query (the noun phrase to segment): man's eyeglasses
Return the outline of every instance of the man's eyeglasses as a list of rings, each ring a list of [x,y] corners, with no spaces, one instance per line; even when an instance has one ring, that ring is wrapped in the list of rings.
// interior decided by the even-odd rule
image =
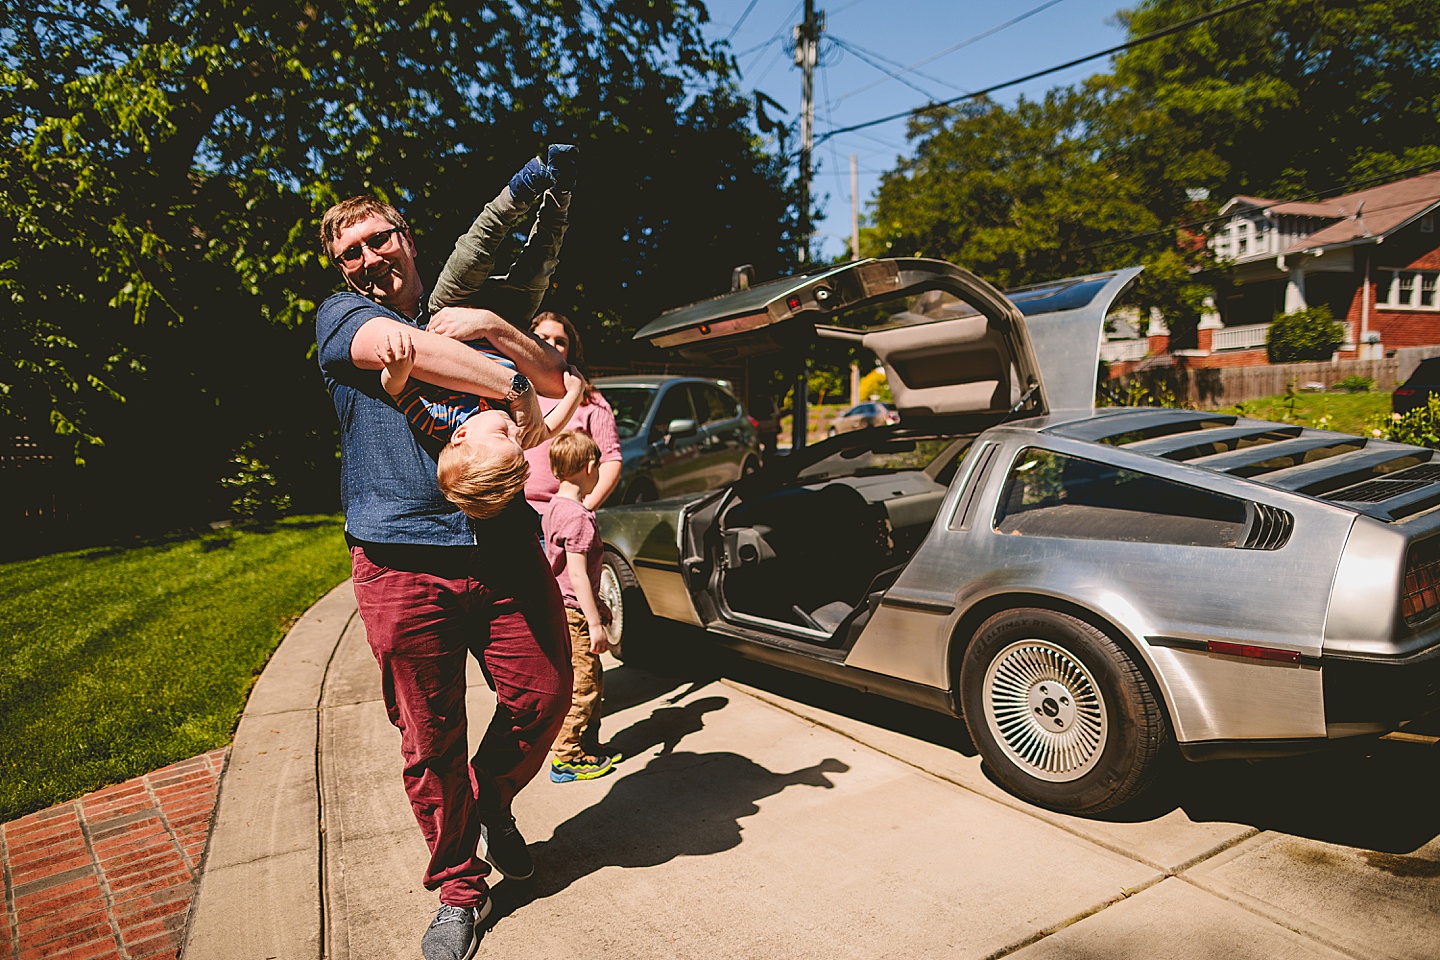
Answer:
[[[381,252],[390,246],[393,238],[397,233],[401,232],[401,228],[393,227],[380,231],[345,249],[339,254],[334,256],[335,261],[353,262],[361,258],[362,254],[361,245],[369,247],[372,251]]]

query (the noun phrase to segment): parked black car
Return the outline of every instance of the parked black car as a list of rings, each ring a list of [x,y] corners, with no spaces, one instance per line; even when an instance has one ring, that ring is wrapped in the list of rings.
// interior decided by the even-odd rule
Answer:
[[[705,491],[727,484],[758,469],[761,460],[757,424],[727,385],[714,379],[667,376],[612,376],[593,381],[615,413],[623,460],[621,478],[609,503],[634,503]]]
[[[1427,405],[1430,395],[1440,392],[1440,356],[1422,361],[1405,383],[1395,389],[1392,396],[1392,411],[1402,414]]]

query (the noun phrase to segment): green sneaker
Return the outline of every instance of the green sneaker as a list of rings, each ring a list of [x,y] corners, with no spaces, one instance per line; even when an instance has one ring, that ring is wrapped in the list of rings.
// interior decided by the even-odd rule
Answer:
[[[578,780],[589,780],[599,778],[612,772],[614,760],[611,756],[587,756],[573,761],[552,760],[550,775],[552,782],[562,783]]]

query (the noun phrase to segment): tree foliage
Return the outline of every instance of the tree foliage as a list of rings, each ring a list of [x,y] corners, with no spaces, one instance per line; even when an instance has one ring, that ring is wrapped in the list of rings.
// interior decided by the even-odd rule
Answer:
[[[1440,161],[1440,23],[1431,0],[1398,0],[1392,3],[1272,0],[1132,48],[1117,57],[1111,72],[1009,107],[982,100],[924,113],[910,124],[914,153],[883,178],[869,228],[862,233],[863,253],[934,256],[956,260],[1004,287],[1140,263],[1147,267],[1131,296],[1138,306],[1160,308],[1178,345],[1193,345],[1195,322],[1209,288],[1196,280],[1196,272],[1217,269],[1206,250],[1202,226],[1236,193],[1286,199],[1341,192],[1370,177],[1403,174]],[[1133,39],[1219,7],[1221,0],[1146,0],[1118,14]]]
[[[227,0],[21,0],[0,10],[0,228],[7,241],[0,268],[7,335],[0,349],[0,418],[17,432],[68,434],[93,467],[146,477],[121,486],[133,497],[148,496],[156,477],[214,500],[238,450],[267,469],[278,459],[324,475],[322,487],[333,492],[333,418],[312,360],[314,308],[339,283],[315,242],[318,214],[337,198],[374,192],[401,207],[418,235],[423,270],[433,275],[470,219],[523,162],[546,142],[578,142],[584,165],[552,307],[574,311],[599,358],[661,309],[725,289],[734,262],[754,262],[761,277],[776,274],[792,261],[783,167],[759,151],[724,57],[700,35],[705,10],[696,0],[620,0],[600,6],[569,0],[315,4],[290,0],[259,6]]]
[[[1344,341],[1344,329],[1342,324],[1335,320],[1329,307],[1324,305],[1275,316],[1267,331],[1266,345],[1268,358],[1271,363],[1283,363],[1328,360]]]

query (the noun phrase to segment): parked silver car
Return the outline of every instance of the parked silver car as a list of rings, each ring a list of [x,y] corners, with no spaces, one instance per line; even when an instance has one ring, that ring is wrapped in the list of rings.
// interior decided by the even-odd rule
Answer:
[[[614,376],[597,378],[594,383],[614,411],[621,445],[622,473],[611,503],[634,503],[713,489],[754,471],[760,464],[758,427],[726,383],[713,379],[673,376]]]
[[[833,437],[840,433],[880,426],[898,422],[899,416],[894,404],[877,401],[868,401],[853,406],[836,417],[828,427],[827,436]]]
[[[758,287],[667,313],[639,334],[695,358],[795,345],[811,334],[858,342],[882,359],[902,421],[894,426],[846,434],[799,451],[724,489],[684,500],[601,511],[611,603],[621,611],[624,644],[688,642],[685,631],[659,628],[660,619],[690,624],[747,655],[795,671],[964,717],[981,757],[1000,784],[1033,803],[1076,813],[1105,811],[1142,793],[1173,744],[1189,759],[1291,755],[1347,738],[1381,734],[1440,706],[1440,462],[1430,449],[1209,412],[1093,407],[1097,349],[1107,308],[1139,270],[1130,269],[1002,294],[962,269],[936,260],[869,260]]]

